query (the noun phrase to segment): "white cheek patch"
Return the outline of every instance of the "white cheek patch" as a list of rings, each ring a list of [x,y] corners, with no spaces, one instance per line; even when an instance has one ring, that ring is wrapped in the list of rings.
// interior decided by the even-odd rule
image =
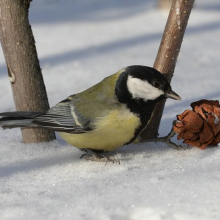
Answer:
[[[144,81],[140,79],[129,76],[127,82],[127,86],[128,90],[134,99],[136,98],[140,98],[144,100],[145,101],[149,100],[153,100],[164,94],[165,93],[161,90],[157,88],[156,88],[146,81]]]

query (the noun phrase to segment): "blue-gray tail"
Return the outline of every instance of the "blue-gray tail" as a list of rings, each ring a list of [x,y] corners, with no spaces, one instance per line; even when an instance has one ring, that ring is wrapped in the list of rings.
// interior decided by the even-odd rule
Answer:
[[[22,127],[37,127],[39,126],[31,121],[33,121],[35,117],[40,116],[45,113],[41,112],[31,112],[23,111],[19,111],[17,112],[8,112],[0,113],[0,126],[4,129]]]
[[[71,108],[70,101],[66,100],[59,103],[50,109],[46,112],[29,112],[25,111],[17,112],[8,112],[0,113],[0,126],[4,129],[22,127],[20,128],[29,127],[35,127],[44,128],[50,130],[62,132],[66,132],[76,134],[84,133],[93,129],[90,126],[90,120],[84,118],[80,115],[77,116],[77,121],[81,120],[79,121],[83,124],[78,125],[75,120],[71,112]],[[76,114],[76,112],[73,113]]]

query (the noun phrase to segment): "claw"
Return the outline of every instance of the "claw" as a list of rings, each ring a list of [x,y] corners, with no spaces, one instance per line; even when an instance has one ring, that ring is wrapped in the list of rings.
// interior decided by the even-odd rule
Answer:
[[[112,162],[113,163],[118,162],[119,166],[120,165],[120,161],[116,156],[112,156],[106,157],[95,153],[91,154],[85,153],[87,154],[83,154],[80,158],[80,159],[85,158],[87,160],[99,162],[106,162],[105,164],[106,166],[108,162]]]

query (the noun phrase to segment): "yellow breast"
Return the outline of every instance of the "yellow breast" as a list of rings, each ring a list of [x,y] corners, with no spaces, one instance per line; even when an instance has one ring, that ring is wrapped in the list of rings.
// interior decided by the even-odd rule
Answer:
[[[59,134],[65,141],[74,146],[81,149],[84,148],[88,148],[96,150],[100,150],[109,151],[113,150],[121,146],[130,141],[134,134],[136,129],[141,123],[139,118],[124,107],[120,107],[120,108],[109,111],[105,116],[99,118],[95,121],[94,125],[96,129],[93,130],[86,133],[78,134],[73,134],[61,132]]]

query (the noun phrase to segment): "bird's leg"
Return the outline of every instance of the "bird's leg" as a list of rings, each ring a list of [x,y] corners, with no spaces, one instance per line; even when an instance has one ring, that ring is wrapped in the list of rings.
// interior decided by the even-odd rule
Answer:
[[[106,162],[105,166],[108,162],[116,163],[114,162],[116,162],[120,164],[120,160],[115,156],[109,156],[109,157],[101,155],[100,153],[103,153],[104,151],[88,149],[85,148],[81,150],[85,152],[87,152],[81,156],[80,159],[85,158],[87,160],[99,162]]]
[[[172,137],[174,137],[176,133],[174,131],[172,126],[172,128],[170,132],[167,136],[161,137],[150,139],[143,140],[143,142],[163,142],[167,144],[169,146],[175,149],[179,150],[184,149],[184,150],[188,148],[188,144],[187,146],[184,146],[178,145],[171,141]]]

